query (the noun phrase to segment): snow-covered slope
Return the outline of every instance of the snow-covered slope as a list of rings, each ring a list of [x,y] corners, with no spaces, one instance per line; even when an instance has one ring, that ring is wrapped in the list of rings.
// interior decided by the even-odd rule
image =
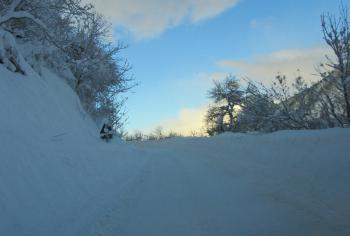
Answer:
[[[12,73],[0,65],[0,107],[1,111],[0,120],[0,235],[86,235],[78,232],[84,229],[84,225],[88,225],[97,218],[101,218],[99,208],[106,209],[105,203],[110,201],[105,198],[114,198],[112,187],[124,185],[129,177],[133,177],[140,163],[125,157],[131,157],[130,150],[123,147],[116,141],[112,147],[100,141],[97,127],[89,118],[82,109],[78,98],[64,80],[47,70],[43,70],[42,78],[33,72],[26,76]],[[133,167],[129,166],[132,160]],[[119,162],[122,157],[123,161]]]
[[[287,131],[264,135],[225,134],[214,138],[177,138],[163,141],[126,144],[119,141],[107,144],[99,140],[97,126],[86,116],[76,96],[64,80],[45,69],[41,77],[32,72],[27,76],[17,75],[0,66],[0,235],[31,235],[35,236],[58,235],[155,235],[270,235],[333,235],[350,236],[350,187],[350,154],[348,145],[350,141],[350,129],[339,129],[316,131]]]

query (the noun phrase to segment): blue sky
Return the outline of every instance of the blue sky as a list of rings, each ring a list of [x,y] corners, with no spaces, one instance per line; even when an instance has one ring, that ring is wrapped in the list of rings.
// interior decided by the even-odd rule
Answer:
[[[328,11],[337,13],[339,1],[335,0],[200,0],[150,0],[146,1],[106,0],[95,0],[94,2],[99,10],[113,21],[115,36],[130,46],[122,54],[133,66],[131,73],[140,84],[128,96],[127,109],[129,119],[127,125],[127,131],[137,130],[150,131],[159,125],[167,129],[182,132],[199,129],[202,124],[205,107],[209,102],[206,95],[214,79],[221,79],[228,73],[236,74],[239,78],[245,76],[268,83],[270,78],[279,72],[292,76],[297,69],[301,69],[306,77],[310,76],[314,65],[323,59],[323,54],[328,53],[323,43],[320,25],[320,14]]]

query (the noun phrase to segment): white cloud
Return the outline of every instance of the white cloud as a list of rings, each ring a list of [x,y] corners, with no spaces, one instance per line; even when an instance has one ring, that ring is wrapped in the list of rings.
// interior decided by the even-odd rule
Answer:
[[[270,83],[276,76],[279,73],[283,74],[290,78],[294,78],[299,74],[309,81],[314,81],[318,79],[316,75],[315,67],[320,63],[325,61],[325,54],[332,55],[331,51],[326,47],[321,46],[319,47],[304,49],[291,49],[279,51],[264,55],[252,58],[249,60],[224,60],[217,63],[221,67],[234,69],[237,75],[241,77],[245,77],[265,83]]]
[[[203,107],[193,108],[185,108],[181,110],[177,116],[177,117],[171,119],[165,120],[158,125],[163,128],[166,132],[176,132],[186,136],[188,136],[192,135],[192,132],[196,132],[198,134],[203,134],[204,120],[207,109],[207,106],[201,106]]]
[[[99,12],[108,17],[115,25],[124,27],[137,37],[139,39],[155,37],[167,29],[177,26],[186,20],[188,20],[193,23],[210,18],[214,17],[231,7],[237,4],[239,0],[83,0],[86,2],[90,2],[94,4]]]

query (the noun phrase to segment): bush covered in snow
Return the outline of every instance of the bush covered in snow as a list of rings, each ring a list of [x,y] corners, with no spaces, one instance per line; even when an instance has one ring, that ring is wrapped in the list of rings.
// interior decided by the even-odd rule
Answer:
[[[133,84],[131,80],[126,74],[130,67],[127,62],[123,62],[119,56],[119,51],[125,48],[121,43],[113,44],[109,40],[110,25],[94,9],[93,5],[84,5],[81,0],[1,0],[0,5],[0,61],[8,70],[25,75],[28,65],[40,75],[42,67],[49,68],[61,76],[66,78],[71,86],[79,96],[83,105],[89,114],[97,121],[103,118],[108,118],[118,129],[122,124],[123,113],[122,109],[123,101],[121,94],[131,88]]]

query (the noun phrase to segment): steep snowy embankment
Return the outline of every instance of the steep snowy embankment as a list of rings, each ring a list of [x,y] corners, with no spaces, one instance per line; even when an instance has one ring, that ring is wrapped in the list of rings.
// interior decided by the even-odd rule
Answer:
[[[288,131],[265,135],[226,134],[213,138],[183,138],[152,142],[126,144],[119,141],[107,144],[99,140],[96,127],[83,111],[76,96],[65,82],[47,70],[41,78],[34,74],[24,77],[9,72],[0,66],[0,235],[67,236],[123,235],[182,236],[263,235],[350,236],[350,155],[349,151],[350,129],[340,129],[317,131]]]
[[[103,215],[108,208],[105,204],[110,202],[135,176],[142,161],[135,161],[132,157],[137,156],[137,151],[124,147],[116,141],[113,145],[107,145],[99,139],[97,127],[84,112],[77,97],[65,81],[52,73],[44,70],[42,78],[30,70],[28,76],[24,76],[10,72],[0,65],[0,107],[1,111],[0,120],[0,235],[85,235],[85,229]]]

